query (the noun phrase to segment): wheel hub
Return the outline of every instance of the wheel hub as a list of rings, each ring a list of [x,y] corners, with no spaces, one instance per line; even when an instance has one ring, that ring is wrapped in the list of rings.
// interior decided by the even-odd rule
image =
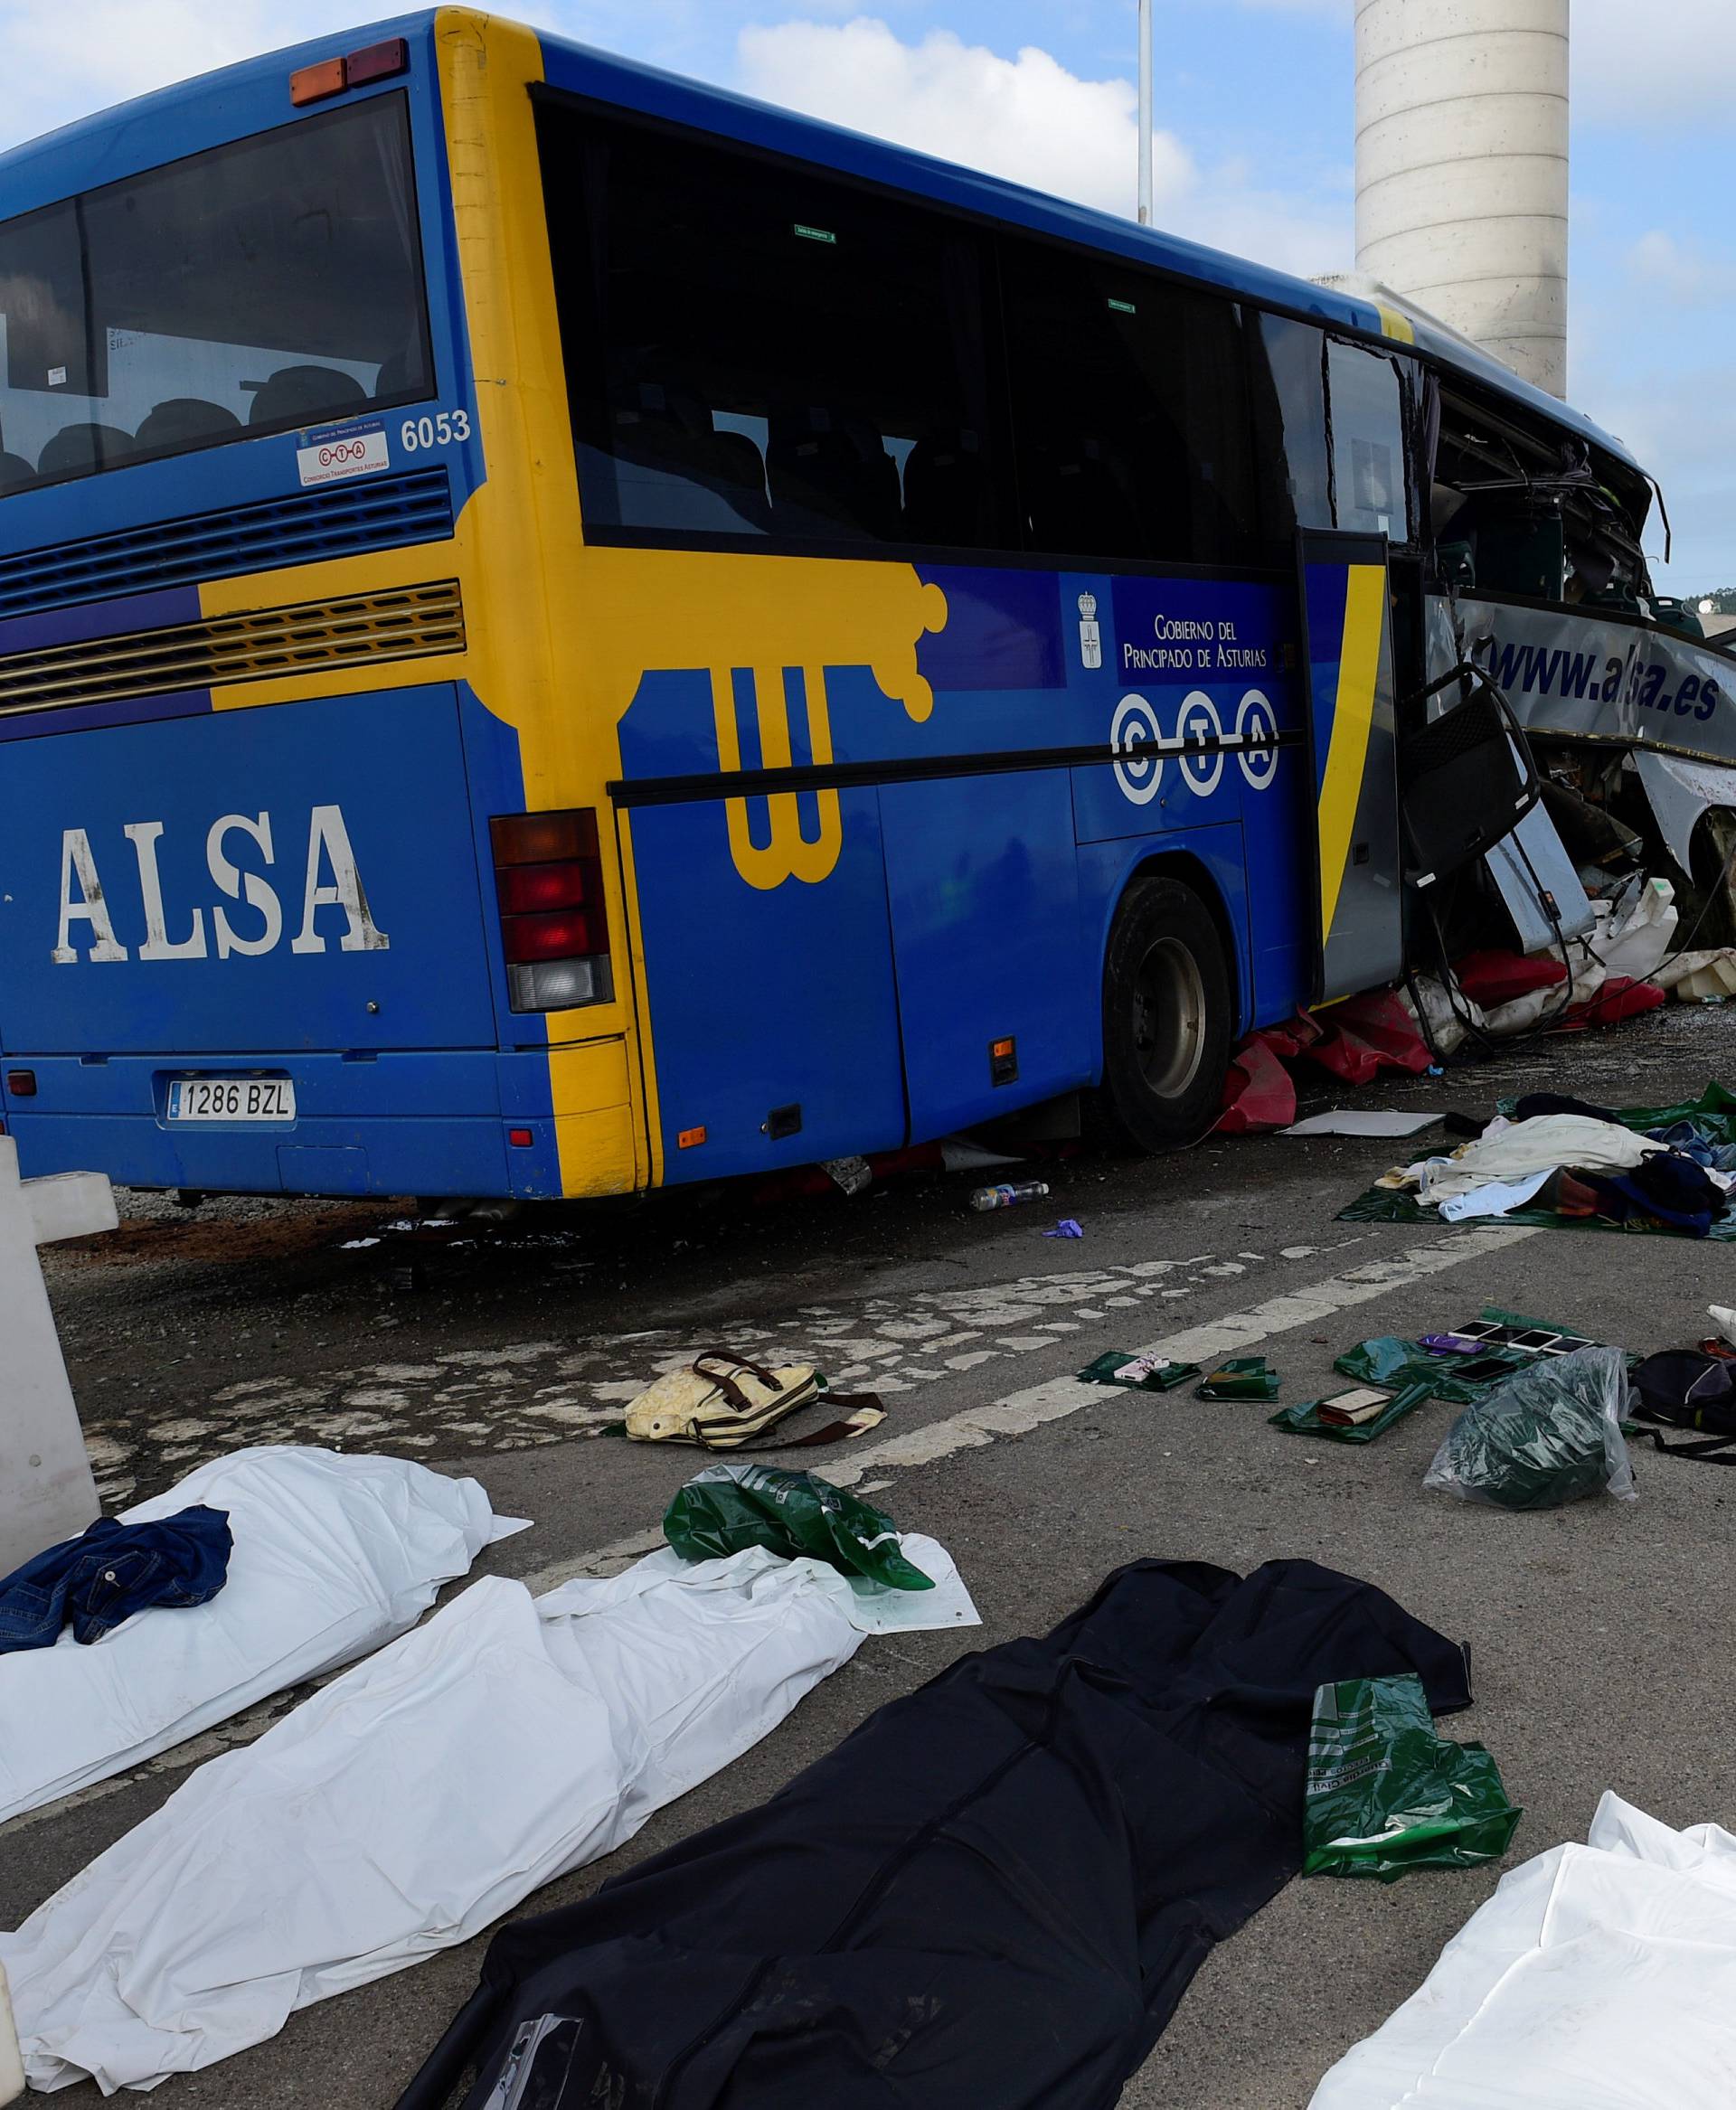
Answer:
[[[1174,1098],[1184,1094],[1198,1073],[1203,1054],[1207,1007],[1203,980],[1193,951],[1176,938],[1163,938],[1153,944],[1142,961],[1134,982],[1133,1041],[1136,1059],[1148,1088],[1160,1097]]]

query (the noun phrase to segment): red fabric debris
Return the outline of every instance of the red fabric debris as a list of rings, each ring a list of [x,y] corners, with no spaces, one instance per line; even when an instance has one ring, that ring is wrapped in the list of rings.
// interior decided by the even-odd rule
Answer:
[[[1586,1005],[1576,1007],[1569,1017],[1597,1025],[1609,1025],[1653,1011],[1668,1003],[1667,992],[1653,984],[1617,975],[1609,979],[1599,992]]]
[[[1244,1134],[1288,1126],[1297,1118],[1297,1097],[1294,1083],[1279,1059],[1278,1048],[1285,1043],[1286,1029],[1269,1029],[1247,1038],[1232,1055],[1225,1082],[1223,1109],[1216,1126],[1224,1134]]]
[[[1316,1024],[1324,1027],[1325,1038],[1306,1050],[1310,1060],[1354,1086],[1369,1083],[1384,1069],[1417,1075],[1425,1074],[1434,1060],[1411,1014],[1397,994],[1387,992],[1362,994],[1333,1006]]]
[[[1559,959],[1532,958],[1508,951],[1486,950],[1471,953],[1456,964],[1455,975],[1465,995],[1487,1010],[1540,989],[1556,986],[1567,979],[1567,969]]]
[[[1305,1052],[1325,1037],[1325,1030],[1309,1013],[1298,1013],[1287,1021],[1262,1029],[1254,1036],[1280,1059],[1290,1060]]]

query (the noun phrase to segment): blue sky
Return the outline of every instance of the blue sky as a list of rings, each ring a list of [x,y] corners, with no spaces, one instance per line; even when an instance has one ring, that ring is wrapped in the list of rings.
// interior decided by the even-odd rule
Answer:
[[[1675,532],[1675,560],[1659,580],[1683,593],[1736,584],[1736,0],[1575,0],[1571,391],[1575,402],[1631,446],[1663,481]],[[631,55],[784,101],[1115,209],[1132,208],[1134,0],[508,0],[503,10]],[[1157,217],[1175,230],[1307,274],[1353,264],[1352,0],[1157,0]],[[0,44],[10,59],[0,146],[208,64],[356,23],[354,0],[0,0]]]

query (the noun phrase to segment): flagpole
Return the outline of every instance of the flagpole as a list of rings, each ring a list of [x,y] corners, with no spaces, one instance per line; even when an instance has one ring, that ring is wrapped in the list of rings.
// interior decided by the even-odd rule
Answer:
[[[1138,0],[1138,221],[1143,225],[1151,224],[1153,202],[1153,102],[1154,84],[1152,0]]]

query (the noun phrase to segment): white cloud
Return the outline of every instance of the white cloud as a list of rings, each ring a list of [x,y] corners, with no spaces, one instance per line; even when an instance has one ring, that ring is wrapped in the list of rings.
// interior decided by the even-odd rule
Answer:
[[[1130,216],[1137,202],[1137,91],[1127,80],[1085,80],[1040,47],[1025,46],[1012,59],[940,30],[908,44],[879,18],[860,17],[837,27],[803,20],[743,30],[738,41],[739,79],[749,91],[778,103],[1109,212]],[[1241,163],[1206,174],[1175,131],[1160,128],[1154,141],[1154,198],[1157,222],[1166,230],[1303,274],[1345,268],[1351,249],[1349,213],[1335,199],[1321,205],[1260,186]]]
[[[7,93],[0,115],[0,141],[12,145],[48,127],[263,51],[354,23],[354,10],[343,0],[302,0],[291,9],[276,0],[0,0],[0,45],[6,52]]]
[[[1085,80],[1038,47],[1027,46],[1011,60],[939,29],[908,45],[883,21],[862,16],[838,27],[802,21],[742,30],[738,45],[741,82],[750,91],[776,102],[1103,209],[1126,212],[1133,204],[1137,146],[1136,91],[1126,80]],[[1154,152],[1154,194],[1164,202],[1184,193],[1195,179],[1192,158],[1173,134],[1158,133]]]
[[[368,13],[354,0],[0,0],[0,52],[5,53],[6,94],[0,105],[0,149],[53,127],[239,61],[362,25]],[[626,42],[632,29],[682,29],[694,19],[699,0],[510,0],[513,17],[576,35]]]

